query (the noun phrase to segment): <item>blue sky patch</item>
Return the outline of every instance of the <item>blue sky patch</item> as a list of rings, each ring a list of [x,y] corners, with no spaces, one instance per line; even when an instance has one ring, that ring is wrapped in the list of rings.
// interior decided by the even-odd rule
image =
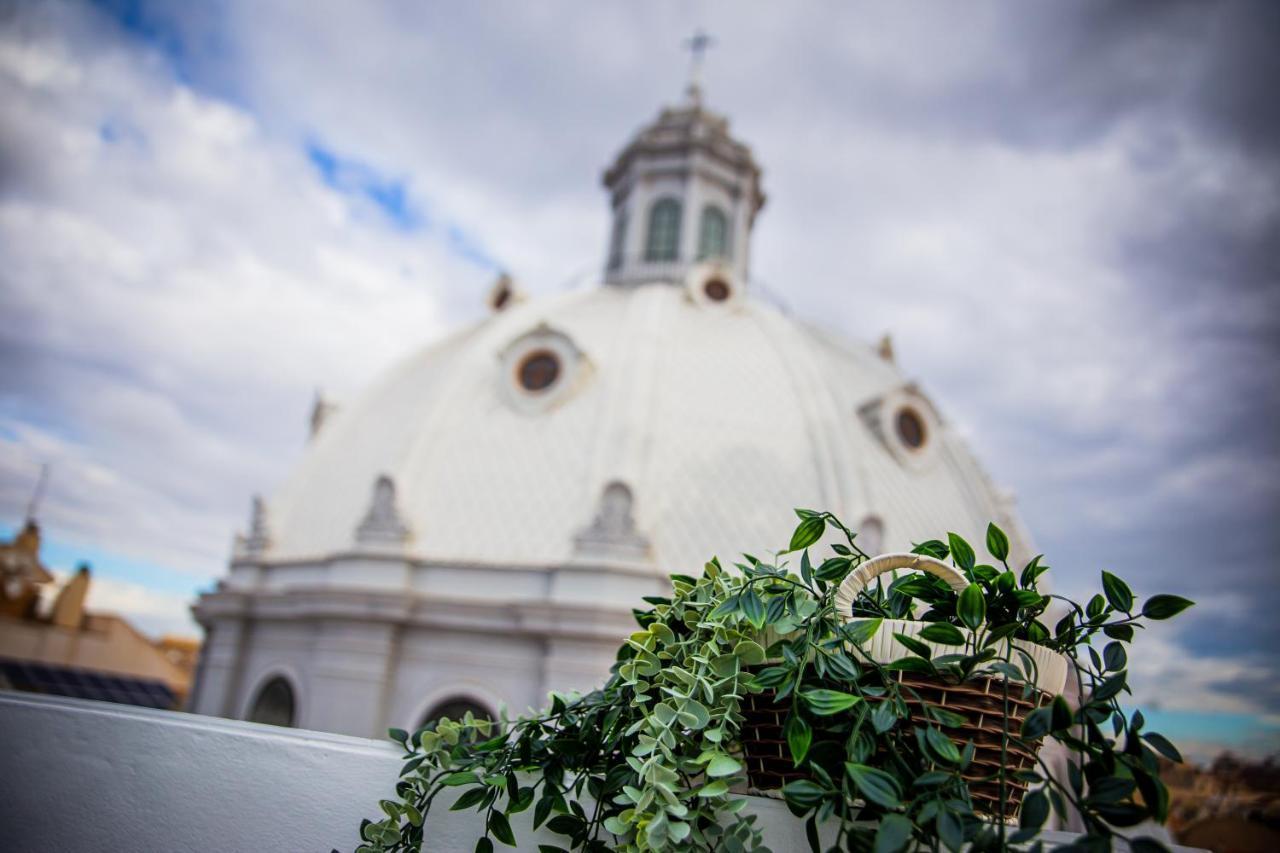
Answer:
[[[426,226],[425,217],[409,198],[405,180],[387,177],[371,166],[357,159],[341,156],[314,140],[306,143],[306,155],[326,185],[345,195],[365,200],[374,204],[399,231],[413,231]]]

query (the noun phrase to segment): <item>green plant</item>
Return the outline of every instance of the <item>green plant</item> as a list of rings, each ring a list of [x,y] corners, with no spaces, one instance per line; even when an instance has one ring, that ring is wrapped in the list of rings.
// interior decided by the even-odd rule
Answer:
[[[462,788],[451,809],[475,809],[484,816],[477,852],[515,843],[508,816],[532,808],[534,827],[546,826],[574,850],[764,850],[755,817],[744,812],[743,705],[750,695],[772,690],[774,702],[786,709],[785,734],[793,764],[804,773],[781,790],[792,812],[804,820],[812,849],[819,850],[819,826],[835,822],[834,850],[895,851],[914,843],[933,849],[998,849],[1033,841],[1051,812],[1077,811],[1085,825],[1080,849],[1108,849],[1115,828],[1166,818],[1168,797],[1157,771],[1157,754],[1180,761],[1173,744],[1146,728],[1140,711],[1127,715],[1118,703],[1127,687],[1127,648],[1145,619],[1167,619],[1192,604],[1176,596],[1154,595],[1140,607],[1126,583],[1103,571],[1103,592],[1082,605],[1040,592],[1037,583],[1047,568],[1038,557],[1014,574],[1005,533],[991,524],[985,542],[995,564],[979,564],[973,548],[956,534],[919,544],[914,552],[952,561],[969,582],[959,594],[932,575],[909,574],[862,590],[848,615],[836,613],[835,594],[842,580],[866,560],[852,531],[830,514],[803,510],[787,553],[799,553],[796,571],[748,556],[730,572],[713,559],[699,578],[675,574],[671,597],[649,598],[603,687],[581,697],[552,695],[549,709],[536,716],[509,721],[446,720],[419,732],[390,731],[407,757],[394,798],[380,802],[386,818],[362,823],[363,851],[421,850],[428,811],[443,790]],[[993,775],[1002,795],[1015,781],[1035,785],[1022,804],[1020,827],[979,817],[970,794],[974,745],[960,728],[963,717],[919,699],[904,674],[958,683],[978,678],[997,679],[1004,705],[1002,749],[1059,742],[1072,757],[1066,779],[1054,778],[1042,762],[1015,775],[1002,768]],[[1008,724],[1010,700],[1030,694],[1033,663],[1011,639],[1052,647],[1072,659],[1078,708],[1061,695],[1030,713],[1017,732]],[[897,635],[912,653],[889,663],[872,660],[865,647],[890,618],[929,621],[922,637],[955,650],[942,655],[920,640]],[[808,551],[832,528],[845,540],[815,566]],[[1041,619],[1056,598],[1066,612],[1051,630]],[[1142,838],[1135,850],[1159,849],[1158,843]]]

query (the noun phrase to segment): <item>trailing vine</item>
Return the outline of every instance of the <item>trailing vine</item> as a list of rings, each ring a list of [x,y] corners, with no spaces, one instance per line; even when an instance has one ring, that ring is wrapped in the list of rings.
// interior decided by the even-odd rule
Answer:
[[[517,843],[509,817],[532,809],[532,824],[563,838],[563,847],[540,845],[541,851],[766,850],[756,818],[749,809],[742,738],[745,704],[764,693],[785,713],[784,736],[796,777],[780,789],[789,809],[803,820],[812,850],[897,851],[915,843],[931,850],[1002,849],[1035,841],[1050,815],[1077,815],[1085,830],[1074,847],[1107,850],[1117,829],[1167,818],[1168,794],[1158,775],[1157,755],[1180,762],[1176,747],[1119,704],[1128,687],[1128,647],[1146,620],[1168,619],[1192,604],[1179,596],[1155,595],[1139,603],[1124,580],[1103,571],[1101,592],[1083,605],[1041,592],[1037,583],[1048,569],[1039,556],[1014,573],[1004,532],[991,524],[985,543],[993,562],[980,564],[972,546],[956,534],[918,544],[914,553],[952,562],[968,583],[958,593],[934,575],[911,573],[860,590],[849,613],[837,613],[836,592],[842,581],[870,558],[857,546],[855,534],[831,514],[799,510],[800,522],[787,550],[797,565],[747,556],[731,570],[712,559],[699,578],[673,574],[671,596],[648,598],[603,687],[581,696],[552,694],[547,710],[516,720],[444,720],[414,733],[391,729],[406,758],[393,798],[381,801],[382,819],[361,824],[362,851],[421,851],[431,810],[443,793],[450,809],[477,811],[477,853]],[[980,774],[965,717],[921,698],[918,678],[954,685],[991,678],[1003,707],[1000,758],[1017,749],[1034,756],[1047,741],[1059,742],[1072,758],[1062,779],[1040,757],[1026,769]],[[1055,695],[1011,725],[1011,704],[1034,700],[1035,665],[1026,644],[1044,646],[1069,657],[1076,701]],[[911,654],[886,662],[874,660],[868,644],[896,618],[929,622],[918,637],[893,634]],[[984,814],[972,797],[974,781],[998,785],[1001,803],[1028,787],[1016,826]],[[809,552],[831,530],[842,540],[817,564]],[[1155,840],[1131,841],[1136,851],[1162,849]],[[1043,620],[1052,607],[1063,613],[1051,629]]]

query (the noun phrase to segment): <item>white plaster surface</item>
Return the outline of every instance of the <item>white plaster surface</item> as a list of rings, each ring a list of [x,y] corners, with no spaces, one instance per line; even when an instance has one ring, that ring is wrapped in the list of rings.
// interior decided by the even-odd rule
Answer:
[[[361,818],[378,815],[377,802],[391,793],[401,763],[398,750],[388,742],[95,702],[0,691],[0,847],[11,853],[30,851],[229,851],[321,851],[354,849]],[[428,851],[472,851],[479,826],[474,812],[450,812],[447,799],[431,811]],[[779,801],[753,797],[748,810],[760,816],[768,844],[776,853],[807,850],[802,826]],[[512,820],[522,850],[537,850],[537,843],[561,843],[559,836],[530,831],[531,809]],[[1053,846],[1071,839],[1066,833],[1048,833],[1045,838]]]

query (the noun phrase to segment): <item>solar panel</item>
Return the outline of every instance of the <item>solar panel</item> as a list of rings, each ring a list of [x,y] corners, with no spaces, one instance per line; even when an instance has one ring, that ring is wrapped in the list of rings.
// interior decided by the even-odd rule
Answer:
[[[137,678],[77,668],[53,666],[34,662],[0,658],[0,669],[15,690],[112,702],[137,706],[170,709],[176,705],[176,696],[166,684],[158,680]]]

